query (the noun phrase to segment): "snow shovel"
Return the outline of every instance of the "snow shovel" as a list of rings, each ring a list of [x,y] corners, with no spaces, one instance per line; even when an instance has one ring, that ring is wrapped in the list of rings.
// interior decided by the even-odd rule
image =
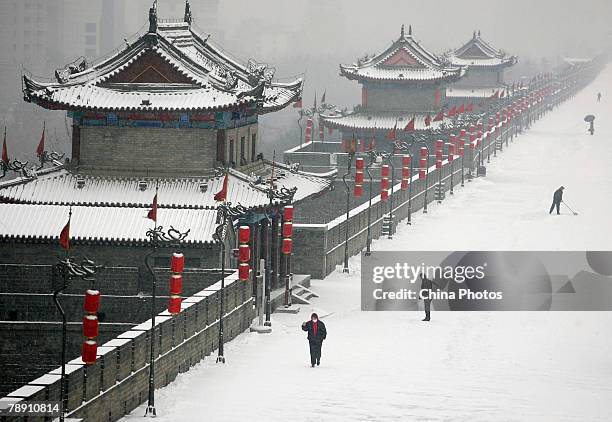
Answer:
[[[573,215],[577,216],[578,214],[577,212],[573,211],[573,209],[568,206],[564,201],[563,203],[573,214]]]

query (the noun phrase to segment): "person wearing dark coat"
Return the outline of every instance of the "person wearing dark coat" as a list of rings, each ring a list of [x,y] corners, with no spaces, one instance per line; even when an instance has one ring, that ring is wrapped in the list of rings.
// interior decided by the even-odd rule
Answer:
[[[317,313],[312,313],[310,320],[303,323],[302,326],[302,330],[308,332],[307,338],[309,342],[311,362],[312,367],[320,365],[322,343],[326,338],[327,333],[325,325],[318,317]]]
[[[430,321],[430,312],[432,299],[431,299],[429,294],[432,290],[434,285],[439,288],[441,288],[436,283],[429,279],[423,274],[421,274],[422,283],[421,284],[421,297],[423,298],[425,310],[425,318],[421,321]]]
[[[550,214],[552,213],[554,208],[556,207],[557,215],[561,214],[560,213],[560,205],[562,201],[564,187],[562,186],[554,192],[552,205],[551,205],[549,213]]]

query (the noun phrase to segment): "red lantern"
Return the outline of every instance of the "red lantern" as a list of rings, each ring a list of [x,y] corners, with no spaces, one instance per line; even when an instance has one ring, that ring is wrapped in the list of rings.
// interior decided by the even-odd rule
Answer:
[[[363,170],[364,168],[364,159],[362,158],[357,158],[356,161],[356,169],[359,170]]]
[[[182,273],[184,269],[184,255],[181,253],[174,253],[171,258],[171,271],[174,273]]]
[[[438,151],[442,151],[443,147],[443,141],[441,140],[436,140],[435,147],[437,152]]]
[[[425,147],[421,147],[420,152],[420,158],[423,159],[428,157],[428,149]]]
[[[250,227],[248,226],[240,226],[239,229],[239,243],[249,243],[250,239]]]
[[[424,180],[426,177],[426,170],[419,170],[419,180]]]
[[[385,202],[388,200],[388,191],[386,190],[382,190],[381,193],[381,199],[384,203]]]
[[[293,220],[293,207],[292,205],[288,205],[284,207],[284,211],[283,215],[285,220]]]
[[[409,178],[410,176],[410,168],[406,167],[403,167],[402,170],[402,178]]]
[[[420,165],[419,167],[424,170],[425,168],[426,170],[427,164],[427,159],[425,158],[421,158],[420,161]]]
[[[466,134],[466,130],[465,129],[461,129],[460,132],[460,138],[465,139]]]
[[[183,279],[181,274],[173,274],[170,278],[170,283],[169,290],[171,295],[179,295],[182,293],[182,289]]]
[[[410,182],[406,179],[402,179],[401,184],[401,189],[403,190],[407,190],[409,183]]]
[[[100,304],[100,292],[97,290],[92,290],[90,289],[86,291],[84,307],[85,311],[90,314],[94,314],[98,312]]]
[[[293,229],[293,227],[292,222],[288,221],[287,221],[283,223],[282,237],[292,237]]]
[[[410,167],[411,163],[411,156],[407,155],[406,155],[402,157],[402,165],[405,169],[406,168]]]
[[[244,262],[243,262],[239,264],[238,270],[239,280],[243,281],[247,281],[249,279],[249,275],[250,267],[248,263]]]
[[[172,295],[169,299],[168,304],[168,312],[172,315],[176,315],[180,313],[181,307],[182,298],[180,296],[176,295]]]
[[[292,250],[292,239],[290,238],[284,238],[282,242],[282,253],[287,255],[291,254]]]
[[[361,172],[357,172],[355,175],[355,183],[358,184],[363,184],[364,180],[364,174]]]
[[[436,156],[436,160],[442,160],[442,154],[443,156],[442,150],[437,150],[435,156]]]
[[[441,169],[442,167],[442,161],[438,159],[436,161],[436,169]]]
[[[82,350],[82,358],[83,362],[87,365],[91,365],[95,364],[96,360],[97,352],[97,345],[96,341],[92,340],[87,340],[83,343]]]
[[[363,192],[363,186],[358,184],[356,184],[354,188],[354,196],[357,197],[361,197]]]
[[[459,149],[459,154],[462,158],[464,155],[464,148],[462,145]]]
[[[96,315],[85,315],[83,319],[83,336],[88,339],[92,339],[98,336],[99,332],[99,323],[98,319]]]
[[[388,165],[383,165],[381,169],[381,175],[384,179],[384,177],[389,177],[390,173],[390,169]]]
[[[389,179],[385,177],[384,176],[381,180],[381,190],[385,190],[389,189]]]

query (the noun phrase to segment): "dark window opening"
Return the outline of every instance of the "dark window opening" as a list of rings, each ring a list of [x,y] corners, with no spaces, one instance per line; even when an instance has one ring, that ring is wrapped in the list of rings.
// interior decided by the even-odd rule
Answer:
[[[252,134],[251,139],[251,160],[252,162],[255,161],[256,157],[256,147],[255,149],[256,143],[256,134]]]

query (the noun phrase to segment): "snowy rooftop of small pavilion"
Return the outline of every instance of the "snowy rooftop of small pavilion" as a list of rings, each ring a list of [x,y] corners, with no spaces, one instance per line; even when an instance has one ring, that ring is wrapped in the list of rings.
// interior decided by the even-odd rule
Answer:
[[[450,120],[445,116],[444,120],[437,122],[432,121],[430,127],[426,126],[425,120],[428,113],[412,113],[407,112],[387,113],[355,112],[347,115],[329,116],[324,116],[325,126],[340,129],[347,129],[364,130],[373,129],[392,130],[397,125],[397,130],[402,130],[414,116],[415,120],[415,130],[421,130],[436,129],[441,124]],[[429,113],[432,120],[435,116],[435,113]]]
[[[352,65],[340,65],[341,74],[349,79],[398,82],[452,80],[460,78],[466,71],[461,67],[442,62],[441,58],[431,53],[413,38],[411,27],[406,36],[403,25],[400,37],[390,47],[380,54],[360,59]]]
[[[72,205],[100,207],[132,207],[137,208],[150,207],[156,190],[156,179],[78,175],[61,167],[30,179],[20,178],[0,184],[0,202],[46,205]],[[213,196],[222,189],[223,177],[159,179],[158,194],[159,208],[190,209],[215,209],[218,205]],[[268,162],[261,165],[254,174],[248,176],[238,170],[229,170],[227,201],[235,205],[239,204],[249,208],[266,207],[270,202],[265,190],[269,183],[269,178],[272,171],[272,164]],[[275,163],[274,179],[275,187],[298,187],[294,199],[295,203],[326,190],[331,184],[331,180],[306,173],[292,171],[283,164]]]
[[[159,23],[154,31],[141,36],[117,53],[92,65],[85,64],[68,71],[56,82],[39,82],[24,74],[24,96],[27,101],[38,103],[45,107],[57,109],[136,110],[143,111],[189,111],[218,110],[241,106],[254,106],[261,113],[279,110],[300,97],[303,84],[302,78],[284,84],[272,80],[273,70],[252,60],[246,65],[237,62],[194,31],[188,22],[174,23]],[[177,80],[149,83],[143,79],[133,79],[139,83],[113,83],[116,77],[123,74],[146,55],[151,53],[176,73]]]
[[[147,209],[128,207],[73,206],[70,228],[71,239],[76,241],[97,242],[108,242],[143,243],[148,242],[147,232],[155,224],[147,217]],[[59,234],[68,220],[69,206],[65,205],[4,204],[0,206],[0,238],[7,240],[42,240],[53,241],[58,239]],[[181,231],[191,230],[184,242],[200,244],[213,242],[212,236],[217,225],[216,221],[217,211],[208,209],[169,209],[159,208],[157,224],[167,229],[172,226]]]
[[[448,58],[451,63],[457,66],[480,67],[489,67],[510,66],[516,63],[517,59],[515,56],[508,56],[503,51],[495,49],[492,45],[485,41],[481,36],[480,31],[474,31],[472,38],[461,47],[450,54]]]
[[[457,87],[452,85],[447,87],[446,92],[446,98],[489,98],[493,96],[496,92],[500,92],[505,90],[505,95],[511,95],[505,86],[485,87]]]

